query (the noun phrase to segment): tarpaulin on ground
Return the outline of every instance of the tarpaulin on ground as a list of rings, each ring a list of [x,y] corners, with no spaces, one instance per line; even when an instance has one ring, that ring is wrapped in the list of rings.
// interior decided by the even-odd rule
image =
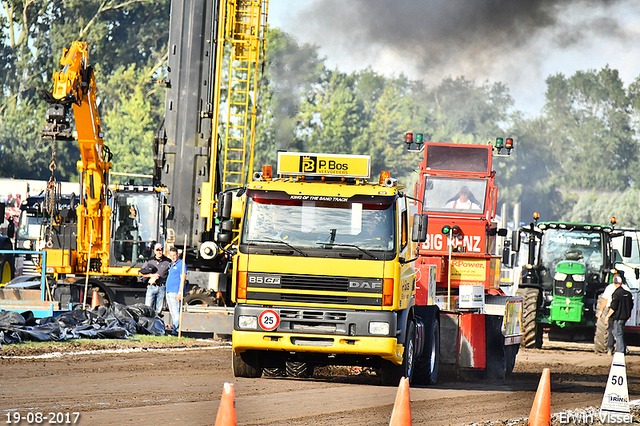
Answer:
[[[93,309],[83,310],[81,305],[68,312],[55,316],[44,318],[38,321],[34,319],[32,312],[27,311],[20,314],[12,311],[0,311],[0,345],[28,341],[58,341],[81,338],[110,339],[123,339],[138,334],[162,335],[166,332],[163,320],[155,315],[155,311],[143,304],[137,304],[128,306],[113,302],[109,308],[99,306]]]

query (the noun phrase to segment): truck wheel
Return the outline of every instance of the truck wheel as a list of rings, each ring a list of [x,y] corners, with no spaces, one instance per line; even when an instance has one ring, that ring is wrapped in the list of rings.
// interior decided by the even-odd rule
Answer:
[[[597,320],[595,325],[594,342],[594,353],[604,353],[607,351],[608,325],[604,321],[607,314],[608,307]],[[598,298],[596,306],[596,309],[599,309],[602,301],[602,293]]]
[[[532,288],[517,289],[516,295],[523,298],[522,327],[523,336],[521,345],[522,345],[526,348],[542,348],[542,335],[543,329],[536,321],[539,294],[539,290]]]
[[[306,362],[291,361],[287,361],[285,365],[286,375],[290,377],[303,378],[307,378],[313,375],[313,366]]]
[[[184,303],[188,305],[199,306],[221,306],[213,290],[206,290],[200,287],[197,287],[186,294],[184,299]]]
[[[401,378],[404,377],[408,378],[410,383],[412,380],[414,371],[415,353],[415,324],[412,319],[408,324],[408,329],[405,338],[403,361],[401,365],[397,365],[391,362],[392,361],[383,360],[381,371],[382,384],[386,386],[398,386]]]
[[[90,307],[92,303],[93,291],[97,291],[100,306],[107,308],[111,305],[112,301],[115,300],[115,294],[106,287],[101,281],[93,279],[89,279],[88,284],[88,291],[85,297],[85,302],[88,307]],[[85,280],[86,279],[80,278],[73,283],[80,287],[84,292]],[[78,300],[78,303],[82,303],[82,300]]]
[[[257,352],[246,351],[239,355],[232,351],[232,366],[235,377],[256,378],[260,378],[262,374],[258,357]]]
[[[424,328],[425,332],[425,345],[424,350],[420,359],[415,365],[414,380],[417,384],[436,385],[439,366],[440,344],[440,335],[439,322],[437,318],[432,318],[426,323]]]
[[[14,272],[12,267],[11,260],[7,260],[3,258],[0,258],[0,272],[0,284],[5,284],[9,282],[13,279]]]
[[[506,364],[506,375],[509,376],[513,371],[515,365],[517,353],[518,353],[520,345],[515,344],[513,345],[506,345],[504,348]]]

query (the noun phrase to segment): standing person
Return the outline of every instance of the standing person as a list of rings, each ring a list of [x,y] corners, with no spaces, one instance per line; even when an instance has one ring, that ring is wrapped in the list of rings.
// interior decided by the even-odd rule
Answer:
[[[623,338],[624,326],[631,315],[633,304],[633,298],[630,292],[626,290],[622,287],[622,279],[613,281],[616,288],[612,295],[609,311],[605,320],[607,323],[611,321],[613,322],[613,332],[616,344],[616,352],[623,353],[627,353],[627,349]]]
[[[178,335],[179,324],[180,304],[184,295],[184,284],[183,278],[186,279],[186,266],[179,257],[178,250],[174,245],[169,250],[169,256],[171,263],[166,283],[166,295],[173,326],[171,334],[174,335]]]
[[[615,282],[619,282],[625,290],[630,291],[627,285],[623,283],[622,275],[616,274],[613,277],[612,283],[606,287],[602,295],[602,300],[595,318],[599,319],[604,313],[605,318],[610,306],[612,296],[616,288]],[[613,332],[613,321],[609,322],[605,320],[605,324],[607,324],[608,335],[607,336],[607,353],[612,356],[615,349],[615,338]]]
[[[145,304],[154,310],[159,317],[163,308],[165,291],[165,284],[171,264],[170,259],[163,255],[163,246],[160,242],[154,245],[154,256],[147,261],[140,270],[139,274],[144,277],[143,281],[147,283],[147,288]]]

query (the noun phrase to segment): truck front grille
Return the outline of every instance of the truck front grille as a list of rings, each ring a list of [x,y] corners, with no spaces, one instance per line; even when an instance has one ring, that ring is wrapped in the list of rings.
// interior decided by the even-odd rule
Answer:
[[[291,275],[285,275],[281,277],[281,289],[306,290],[317,290],[320,288],[324,291],[348,291],[349,285],[349,279],[345,277],[317,276]]]
[[[382,306],[382,279],[341,277],[331,276],[301,275],[283,275],[256,273],[249,275],[247,287],[247,299],[253,301],[303,303],[350,305]]]

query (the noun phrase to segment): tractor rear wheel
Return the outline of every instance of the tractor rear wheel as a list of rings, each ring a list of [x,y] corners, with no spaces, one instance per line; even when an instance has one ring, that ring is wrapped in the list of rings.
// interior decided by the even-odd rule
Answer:
[[[521,345],[527,348],[535,348],[540,349],[542,346],[542,339],[543,329],[536,321],[540,289],[530,288],[517,289],[516,295],[523,298],[522,327],[523,336]]]
[[[186,305],[197,306],[219,306],[223,305],[216,297],[215,291],[211,290],[207,290],[201,287],[197,287],[186,294],[184,298],[184,302]]]
[[[607,351],[608,325],[604,323],[607,313],[608,309],[607,307],[596,321],[594,337],[594,353],[604,353]],[[596,306],[597,310],[601,305],[603,297],[601,293],[598,298]]]
[[[310,364],[306,362],[292,361],[286,361],[285,367],[286,375],[290,377],[301,378],[307,378],[312,376],[313,374],[314,367]]]

